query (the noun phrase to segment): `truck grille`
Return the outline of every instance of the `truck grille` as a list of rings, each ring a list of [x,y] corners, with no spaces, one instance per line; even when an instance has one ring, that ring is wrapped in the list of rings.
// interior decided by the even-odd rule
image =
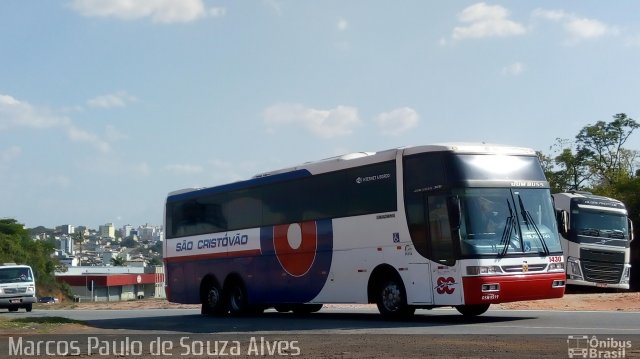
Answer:
[[[582,270],[586,281],[589,281],[599,283],[610,283],[612,284],[619,283],[624,269],[624,263],[615,263],[599,262],[584,260],[582,260]]]
[[[21,294],[26,293],[27,289],[28,288],[24,287],[22,288],[4,288],[4,290],[3,290],[5,294]]]

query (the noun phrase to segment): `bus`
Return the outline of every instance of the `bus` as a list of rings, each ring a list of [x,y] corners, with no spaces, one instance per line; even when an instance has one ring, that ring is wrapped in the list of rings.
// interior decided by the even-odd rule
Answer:
[[[491,304],[563,297],[565,287],[564,260],[549,186],[534,150],[524,148],[481,144],[436,144],[350,154],[257,175],[247,180],[213,187],[175,191],[166,197],[164,258],[167,278],[166,286],[169,302],[200,305],[204,315],[257,313],[271,307],[280,312],[309,313],[320,310],[327,303],[375,303],[384,317],[407,317],[419,308],[454,307],[465,316],[482,315]]]
[[[32,312],[32,306],[36,301],[36,290],[33,272],[30,266],[26,265],[18,265],[14,263],[5,263],[0,265],[0,308],[5,308],[11,311],[18,311],[19,308],[23,308],[28,312]]]
[[[624,204],[616,199],[594,195],[588,192],[571,191],[553,194],[555,206],[559,216],[566,216],[568,226],[564,229],[560,227],[561,241],[566,259],[567,284],[574,285],[622,289],[629,289],[631,268],[630,261],[630,243],[633,239],[633,223],[628,217],[627,209]]]

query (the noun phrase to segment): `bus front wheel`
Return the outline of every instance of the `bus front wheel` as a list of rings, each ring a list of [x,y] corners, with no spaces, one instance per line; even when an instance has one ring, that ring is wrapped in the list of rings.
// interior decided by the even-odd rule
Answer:
[[[478,316],[484,313],[489,309],[490,305],[491,304],[476,304],[474,305],[463,305],[457,306],[455,307],[458,312],[465,316]]]
[[[406,292],[401,280],[398,278],[387,278],[381,282],[381,284],[378,288],[377,298],[376,303],[379,311],[385,318],[401,318],[410,316],[415,312],[415,308],[407,305],[407,301]]]

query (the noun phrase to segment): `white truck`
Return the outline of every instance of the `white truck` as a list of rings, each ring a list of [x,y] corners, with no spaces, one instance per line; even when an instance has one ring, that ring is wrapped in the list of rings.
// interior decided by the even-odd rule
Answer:
[[[18,265],[14,263],[8,263],[4,264],[0,264],[0,308],[6,308],[10,311],[16,311],[20,308],[24,308],[27,312],[31,312],[33,303],[36,303],[36,288],[34,275],[31,267],[27,265]]]
[[[561,237],[561,241],[566,260],[567,284],[576,285],[624,289],[629,289],[631,267],[630,262],[630,243],[633,239],[633,223],[628,217],[627,209],[624,204],[616,199],[594,195],[588,192],[571,191],[553,194]]]

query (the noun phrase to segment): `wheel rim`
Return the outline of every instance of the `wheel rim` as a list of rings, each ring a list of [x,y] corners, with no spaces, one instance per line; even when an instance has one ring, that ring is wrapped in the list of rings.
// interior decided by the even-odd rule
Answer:
[[[231,308],[236,312],[238,312],[242,310],[242,305],[244,298],[242,291],[240,288],[236,287],[233,291],[230,299]]]
[[[209,308],[214,309],[219,304],[220,300],[220,294],[219,290],[215,287],[212,287],[207,294],[207,304]]]
[[[381,294],[382,296],[382,303],[385,309],[390,312],[394,312],[398,310],[402,304],[402,294],[399,287],[396,283],[391,282],[386,285],[383,289]]]

